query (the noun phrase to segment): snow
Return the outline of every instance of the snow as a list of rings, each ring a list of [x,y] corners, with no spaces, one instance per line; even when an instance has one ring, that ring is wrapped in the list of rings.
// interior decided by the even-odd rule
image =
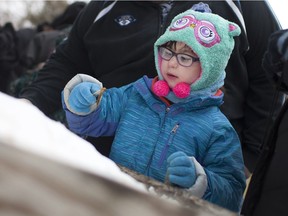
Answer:
[[[15,147],[65,164],[103,177],[143,192],[147,192],[144,185],[128,175],[122,172],[114,162],[100,154],[91,144],[69,131],[65,126],[58,122],[52,120],[47,117],[37,108],[31,104],[4,94],[0,92],[0,137],[1,143],[7,144]]]

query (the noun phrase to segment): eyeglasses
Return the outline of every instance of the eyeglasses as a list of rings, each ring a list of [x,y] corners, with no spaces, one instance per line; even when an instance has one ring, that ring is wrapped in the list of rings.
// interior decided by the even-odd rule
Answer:
[[[180,53],[176,53],[169,49],[165,47],[159,47],[158,51],[160,55],[164,60],[169,61],[173,56],[177,56],[176,57],[178,64],[179,64],[184,67],[189,67],[195,62],[199,61],[199,58],[194,57],[186,54]]]

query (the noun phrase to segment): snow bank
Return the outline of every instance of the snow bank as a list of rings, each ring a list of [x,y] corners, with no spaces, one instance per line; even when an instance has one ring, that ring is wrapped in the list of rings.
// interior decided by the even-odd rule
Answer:
[[[114,162],[103,156],[88,142],[69,131],[65,126],[58,122],[52,120],[47,117],[37,108],[31,104],[4,94],[0,92],[0,138],[1,142],[42,156],[94,174],[102,176],[111,180],[138,190],[147,192],[144,185],[138,182],[130,176],[122,172]]]

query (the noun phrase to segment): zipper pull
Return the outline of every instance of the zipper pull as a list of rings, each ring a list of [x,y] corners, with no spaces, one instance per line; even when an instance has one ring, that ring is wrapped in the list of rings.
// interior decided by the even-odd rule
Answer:
[[[176,132],[179,127],[179,123],[177,123],[173,128],[171,131],[171,133],[176,133]]]
[[[170,107],[167,107],[165,111],[167,114],[170,110]]]

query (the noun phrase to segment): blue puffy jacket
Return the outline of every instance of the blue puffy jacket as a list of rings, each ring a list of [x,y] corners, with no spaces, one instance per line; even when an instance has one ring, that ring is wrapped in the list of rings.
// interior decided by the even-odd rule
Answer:
[[[138,172],[163,182],[165,178],[167,167],[167,157],[177,151],[183,151],[189,156],[194,156],[204,169],[207,176],[207,187],[202,198],[216,204],[234,211],[239,211],[245,186],[244,168],[240,143],[236,133],[229,122],[219,109],[222,102],[223,96],[210,96],[190,98],[187,102],[168,105],[157,97],[150,91],[152,80],[145,77],[133,83],[119,88],[112,88],[105,91],[96,110],[88,115],[84,116],[75,115],[68,110],[63,99],[63,104],[70,129],[76,133],[85,136],[106,136],[115,135],[110,155],[111,159],[115,162]]]

